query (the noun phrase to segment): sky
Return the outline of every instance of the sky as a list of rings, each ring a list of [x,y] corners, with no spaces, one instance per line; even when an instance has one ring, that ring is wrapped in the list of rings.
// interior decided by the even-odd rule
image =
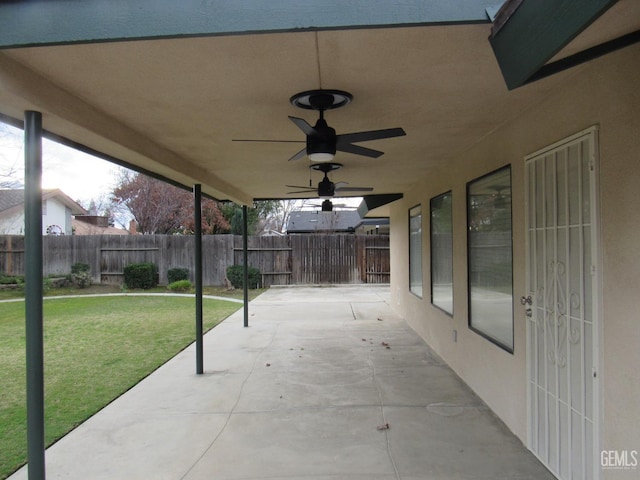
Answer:
[[[68,196],[86,206],[93,200],[97,202],[103,197],[108,196],[115,186],[118,172],[120,167],[114,164],[46,139],[43,139],[43,174],[42,187],[46,189],[53,188],[59,188]],[[24,183],[24,162],[23,131],[5,124],[0,124],[0,175],[12,169],[17,180]]]
[[[120,166],[49,140],[43,139],[43,172],[42,187],[46,189],[58,188],[71,198],[87,208],[93,199],[98,206],[106,203],[111,192],[116,185]],[[24,182],[24,164],[23,131],[0,122],[0,182],[5,180],[1,175],[13,169],[15,179],[22,183]],[[361,197],[344,199],[338,198],[331,199],[336,204],[344,204],[353,208],[360,204]],[[322,200],[312,199],[308,202],[301,202],[301,208],[316,208]]]

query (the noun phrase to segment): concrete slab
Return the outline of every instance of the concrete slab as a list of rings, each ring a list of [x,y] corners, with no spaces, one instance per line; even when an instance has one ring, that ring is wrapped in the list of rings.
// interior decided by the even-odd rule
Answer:
[[[47,450],[47,479],[93,479],[241,480],[309,478],[328,480],[347,479],[550,479],[554,478],[430,349],[391,309],[387,287],[352,286],[327,288],[272,288],[250,304],[250,326],[244,329],[242,310],[233,315],[204,337],[205,375],[195,375],[195,351],[193,345]],[[26,467],[12,476],[11,480],[26,479]]]

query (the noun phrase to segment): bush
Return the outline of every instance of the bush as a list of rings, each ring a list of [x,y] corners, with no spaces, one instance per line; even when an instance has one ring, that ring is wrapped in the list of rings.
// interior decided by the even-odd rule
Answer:
[[[89,287],[92,283],[92,278],[90,274],[90,266],[85,263],[81,263],[77,262],[79,263],[74,263],[71,267],[71,273],[69,277],[68,277],[71,284],[79,288],[85,288]]]
[[[188,280],[189,270],[186,268],[179,267],[175,267],[168,270],[167,275],[169,285],[175,282],[183,280]]]
[[[234,288],[244,288],[244,265],[232,265],[227,268],[227,279],[230,281]],[[252,289],[259,288],[261,281],[261,275],[259,269],[252,267],[248,267],[248,287]]]
[[[182,279],[184,280],[178,280],[173,282],[169,284],[167,288],[172,291],[175,292],[186,292],[192,289],[192,284],[189,280],[185,279]]]
[[[90,268],[89,264],[79,262],[75,263],[71,266],[71,274],[75,274],[88,273],[90,272]]]
[[[0,284],[8,285],[13,284],[20,284],[24,283],[24,276],[9,276],[4,274],[0,274]]]
[[[136,288],[147,289],[152,288],[158,285],[158,281],[157,266],[152,263],[137,263],[133,264],[130,264],[124,267],[124,283],[129,288]]]

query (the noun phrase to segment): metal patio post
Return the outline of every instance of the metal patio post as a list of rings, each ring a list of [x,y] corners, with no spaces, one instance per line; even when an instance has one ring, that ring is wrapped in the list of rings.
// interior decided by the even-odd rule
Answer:
[[[244,302],[244,327],[248,327],[249,323],[248,322],[249,315],[248,308],[248,210],[246,205],[243,205],[243,258],[244,268],[243,272],[244,278],[243,298]]]
[[[202,196],[200,184],[196,184],[193,189],[194,191],[194,220],[195,226],[194,230],[195,242],[195,270],[194,274],[195,278],[196,302],[196,374],[203,374],[204,370],[203,361],[203,300],[202,257],[202,224],[201,201]]]
[[[29,480],[45,480],[44,389],[43,288],[42,189],[41,185],[42,171],[42,113],[33,111],[26,111],[24,127],[25,145],[25,294],[27,390],[27,442],[28,476]]]

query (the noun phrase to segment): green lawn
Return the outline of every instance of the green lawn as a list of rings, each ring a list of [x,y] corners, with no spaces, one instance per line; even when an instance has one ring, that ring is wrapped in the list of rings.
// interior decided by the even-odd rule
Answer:
[[[49,299],[44,302],[45,391],[46,443],[51,444],[146,376],[192,342],[195,337],[195,306],[192,298],[178,297],[124,297],[88,297],[68,299]],[[5,478],[26,461],[25,336],[24,302],[0,303],[0,443],[0,479]],[[243,306],[238,303],[204,299],[204,330],[208,330]]]

